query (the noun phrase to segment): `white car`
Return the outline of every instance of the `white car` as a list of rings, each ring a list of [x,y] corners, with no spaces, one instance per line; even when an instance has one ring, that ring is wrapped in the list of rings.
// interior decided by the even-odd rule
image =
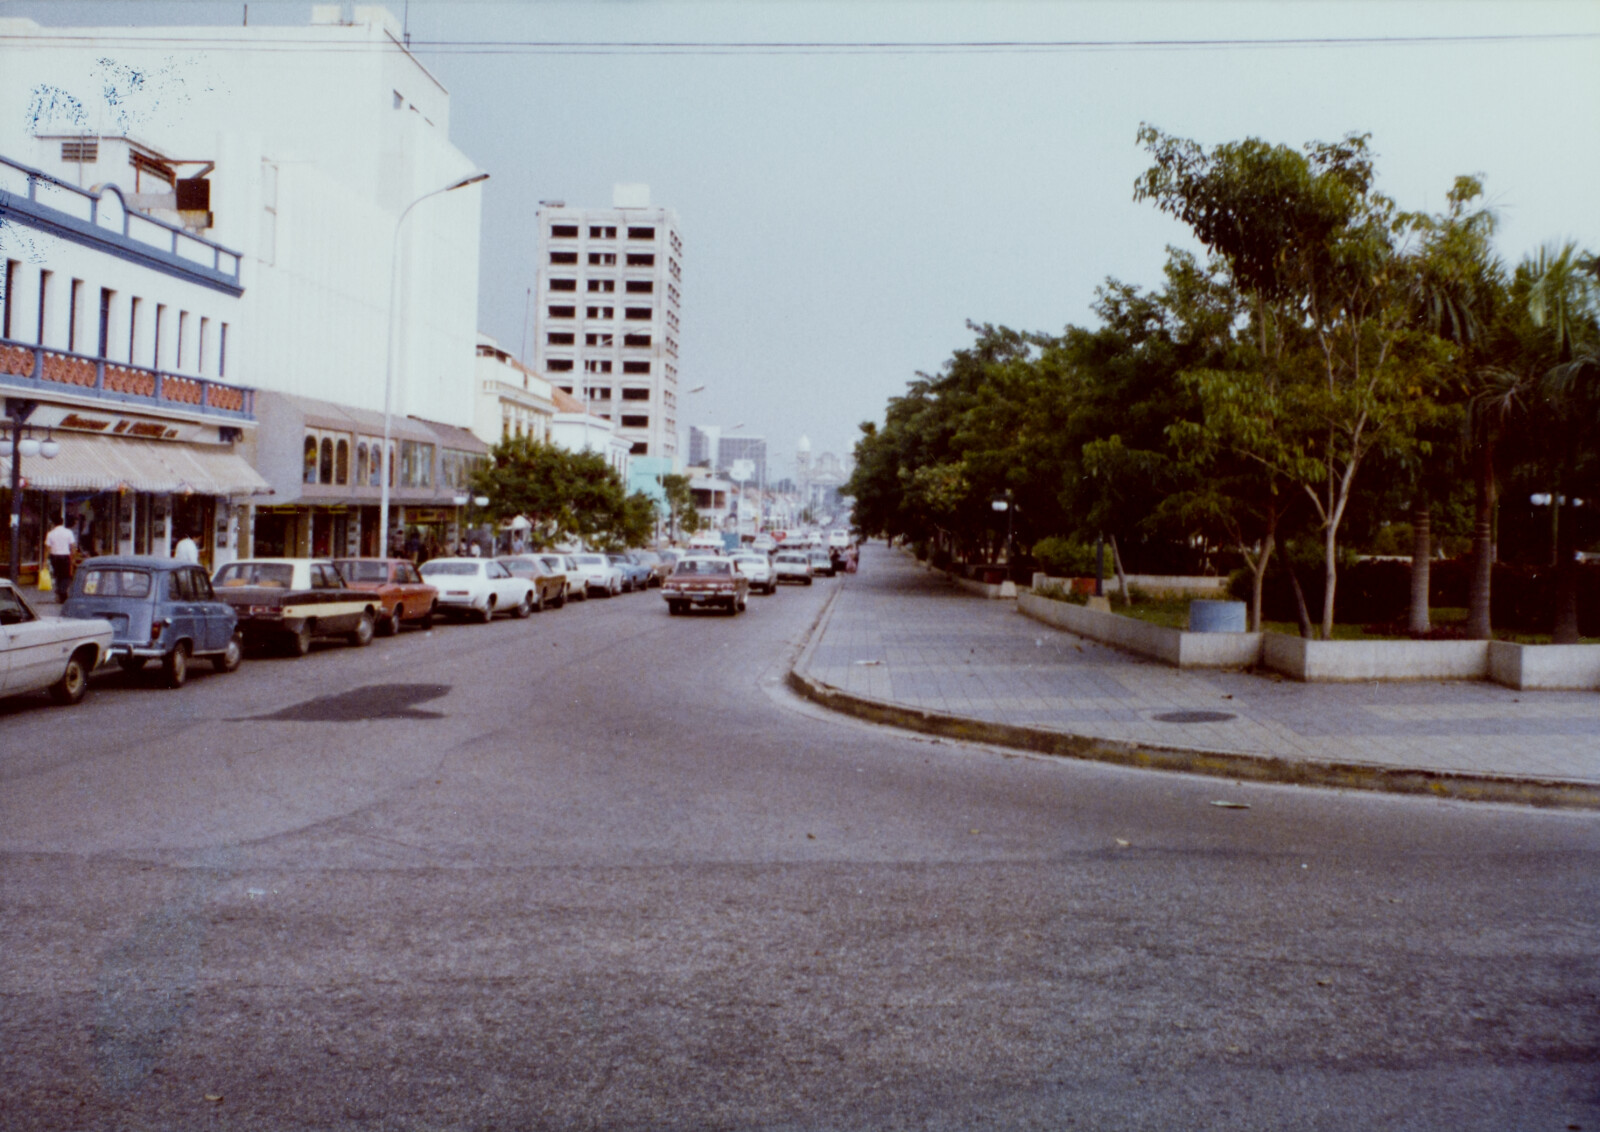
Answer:
[[[495,614],[504,612],[515,618],[528,617],[534,603],[534,584],[528,579],[514,576],[500,563],[492,559],[457,557],[429,560],[419,569],[423,578],[438,589],[437,608],[440,613],[475,618],[485,623],[491,621]]]
[[[776,549],[777,544],[773,537],[767,534],[761,534],[756,536],[752,543],[752,549],[763,554],[770,554]]]
[[[574,588],[583,588],[588,595],[598,593],[608,597],[622,593],[624,581],[623,573],[620,567],[610,561],[604,553],[578,553],[569,556],[573,562],[576,573],[568,574]]]
[[[82,699],[87,689],[89,675],[104,661],[113,636],[113,625],[105,619],[42,618],[10,582],[0,578],[0,695],[12,696],[46,689],[58,704],[75,704]]]
[[[813,584],[813,573],[809,553],[805,551],[791,550],[793,551],[779,551],[772,560],[775,582],[790,582],[808,585]]]
[[[563,603],[568,600],[587,600],[587,589],[579,582],[576,567],[570,555],[552,552],[535,555],[553,572],[563,574],[565,578],[563,598]]]
[[[742,552],[730,556],[736,568],[749,579],[751,592],[759,591],[770,595],[776,591],[777,579],[771,562],[765,554]]]

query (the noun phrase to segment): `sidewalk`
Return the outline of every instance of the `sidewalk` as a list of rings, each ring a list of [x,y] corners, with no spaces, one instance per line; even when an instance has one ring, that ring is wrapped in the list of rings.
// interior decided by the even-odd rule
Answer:
[[[1115,762],[1229,776],[1600,809],[1600,695],[1593,692],[1520,692],[1484,682],[1308,684],[1239,672],[1181,671],[1028,620],[1011,603],[972,597],[901,553],[877,544],[864,548],[860,574],[843,576],[790,680],[803,695],[852,714],[939,734]]]

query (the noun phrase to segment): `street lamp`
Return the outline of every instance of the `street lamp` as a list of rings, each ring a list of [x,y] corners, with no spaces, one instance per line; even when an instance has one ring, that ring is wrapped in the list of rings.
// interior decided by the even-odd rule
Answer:
[[[391,281],[388,315],[388,336],[386,354],[384,398],[384,427],[383,431],[378,556],[386,559],[388,555],[390,481],[393,465],[390,450],[392,427],[392,409],[396,324],[396,310],[398,303],[398,245],[404,222],[413,208],[427,199],[487,180],[491,174],[479,171],[417,198],[403,209],[396,221],[391,250]]]
[[[9,430],[11,439],[10,476],[11,505],[9,535],[9,578],[13,584],[19,582],[20,552],[21,492],[22,488],[21,457],[42,456],[46,459],[53,459],[59,452],[60,447],[47,429],[44,441],[35,438],[25,423],[36,407],[36,402],[16,399],[7,399],[6,410],[7,420],[0,421],[0,426]]]
[[[1013,545],[1013,492],[1008,488],[1004,496],[995,498],[992,502],[992,507],[995,512],[1005,512],[1007,520],[1006,551],[1006,559],[1007,575],[1010,575],[1014,558]]]

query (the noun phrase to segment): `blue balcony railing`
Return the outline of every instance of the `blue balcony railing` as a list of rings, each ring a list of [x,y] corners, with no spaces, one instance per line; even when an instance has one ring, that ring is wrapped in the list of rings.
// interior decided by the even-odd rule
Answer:
[[[175,374],[0,338],[0,387],[28,389],[41,394],[86,396],[102,402],[161,411],[182,411],[235,420],[254,420],[254,389],[188,376]]]

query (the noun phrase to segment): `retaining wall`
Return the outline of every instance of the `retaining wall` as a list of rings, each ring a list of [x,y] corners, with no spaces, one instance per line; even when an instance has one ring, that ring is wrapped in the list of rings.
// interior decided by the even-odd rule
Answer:
[[[1018,596],[1018,608],[1027,615],[1069,631],[1183,668],[1200,667],[1247,667],[1257,663],[1261,650],[1261,633],[1191,633],[1025,592]]]

